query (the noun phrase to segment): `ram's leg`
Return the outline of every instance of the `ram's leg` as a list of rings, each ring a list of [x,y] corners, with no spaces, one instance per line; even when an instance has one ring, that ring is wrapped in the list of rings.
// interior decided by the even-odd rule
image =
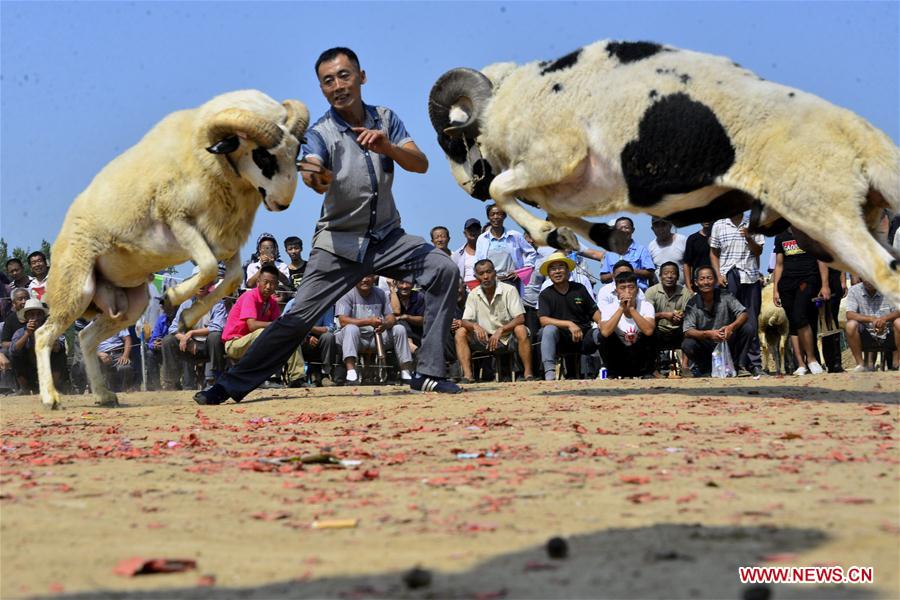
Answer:
[[[128,302],[128,311],[115,320],[103,312],[79,334],[79,338],[83,356],[86,375],[90,383],[96,402],[99,406],[113,407],[118,406],[116,394],[109,390],[105,382],[101,369],[97,349],[100,342],[108,338],[117,332],[135,323],[147,306],[149,299],[149,295],[146,284],[138,287],[125,289]]]
[[[192,296],[202,286],[213,282],[217,276],[218,268],[218,262],[202,234],[193,226],[185,221],[173,221],[169,225],[174,236],[180,245],[190,254],[191,258],[197,265],[199,270],[198,274],[187,279],[166,291],[165,301],[168,305],[176,307]]]
[[[810,236],[817,240],[831,256],[828,263],[835,268],[849,270],[873,285],[886,296],[889,302],[895,305],[900,304],[900,261],[874,238],[857,215],[852,218],[844,218],[829,212],[830,222],[814,223],[804,222],[801,226],[805,236],[808,231],[823,232],[816,237]],[[817,256],[820,260],[827,257]],[[799,229],[795,223],[795,230]]]
[[[548,221],[540,219],[527,211],[516,199],[516,193],[534,186],[536,182],[529,180],[526,170],[520,166],[503,172],[494,179],[490,186],[490,195],[501,209],[528,232],[537,245],[570,250],[580,249],[576,234],[568,228],[556,228],[554,224]]]
[[[582,237],[591,241],[598,246],[619,254],[625,254],[630,244],[630,238],[628,234],[602,223],[593,223],[583,219],[572,217],[567,217],[550,214],[549,219],[552,223],[561,228],[569,228]]]
[[[70,247],[66,247],[53,262],[58,273],[65,273],[64,285],[52,285],[45,296],[45,300],[51,308],[47,320],[35,333],[35,350],[42,403],[49,408],[56,409],[60,407],[60,398],[53,381],[51,363],[51,354],[53,345],[72,323],[84,313],[95,293],[95,278],[93,262],[79,257],[78,253],[70,251]],[[51,275],[51,284],[61,281]]]
[[[237,253],[228,261],[224,278],[211,293],[195,303],[181,314],[179,327],[182,331],[186,331],[211,309],[214,304],[235,290],[242,280],[242,272],[239,253]]]

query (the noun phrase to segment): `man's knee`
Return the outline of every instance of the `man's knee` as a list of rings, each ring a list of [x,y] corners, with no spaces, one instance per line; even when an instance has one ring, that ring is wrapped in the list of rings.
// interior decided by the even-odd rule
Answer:
[[[353,324],[349,324],[341,328],[343,340],[348,338],[359,341],[360,336],[360,329],[357,325]]]
[[[857,337],[859,334],[859,322],[854,320],[847,320],[845,327],[845,333],[849,336]]]
[[[547,325],[543,327],[541,334],[541,338],[542,342],[546,340],[548,341],[552,340],[556,341],[559,337],[559,332],[558,328],[554,325]]]
[[[519,325],[514,328],[514,333],[517,340],[521,342],[526,340],[530,341],[530,336],[527,328],[523,325]]]

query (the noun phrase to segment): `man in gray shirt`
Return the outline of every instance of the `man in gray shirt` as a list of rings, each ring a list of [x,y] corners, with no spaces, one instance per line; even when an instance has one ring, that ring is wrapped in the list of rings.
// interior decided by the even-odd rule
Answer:
[[[697,269],[696,286],[699,292],[686,303],[683,323],[684,337],[681,348],[696,367],[695,376],[710,376],[712,355],[717,343],[727,342],[733,360],[737,365],[737,358],[747,347],[754,332],[749,328],[747,313],[744,306],[731,294],[720,288],[715,288],[716,276],[715,270],[710,266],[704,266]]]
[[[360,348],[369,349],[377,348],[375,337],[379,335],[385,348],[394,347],[401,371],[401,381],[409,382],[412,360],[406,328],[397,321],[387,294],[381,289],[374,286],[375,275],[367,275],[352,289],[339,300],[335,307],[335,314],[339,320],[341,327],[336,336],[336,341],[341,347],[347,372],[346,379],[348,384],[355,383],[360,379],[355,369]]]
[[[320,87],[331,108],[307,132],[298,167],[307,186],[325,196],[305,274],[297,290],[292,309],[270,325],[238,363],[209,388],[194,396],[198,404],[219,404],[231,397],[238,402],[284,363],[320,316],[364,276],[373,273],[417,283],[425,295],[426,306],[422,346],[418,352],[418,367],[410,382],[412,390],[457,393],[462,389],[446,379],[444,343],[448,335],[457,293],[458,269],[448,256],[419,237],[406,234],[400,225],[400,218],[391,191],[395,163],[405,170],[424,174],[429,162],[410,137],[400,119],[387,107],[366,105],[362,100],[361,87],[367,81],[356,54],[348,48],[332,48],[322,53],[314,66]]]

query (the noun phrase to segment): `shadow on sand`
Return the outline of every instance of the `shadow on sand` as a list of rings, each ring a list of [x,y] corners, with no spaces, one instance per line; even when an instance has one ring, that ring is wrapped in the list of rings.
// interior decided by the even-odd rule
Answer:
[[[366,576],[344,576],[276,583],[250,588],[203,587],[126,592],[102,591],[53,597],[58,598],[148,599],[153,598],[181,599],[396,598],[709,598],[740,599],[746,587],[739,582],[738,567],[760,564],[766,555],[802,552],[821,544],[828,538],[818,530],[765,527],[705,527],[701,525],[660,525],[630,529],[611,529],[568,538],[569,556],[566,560],[550,560],[542,546],[497,556],[462,572],[434,572],[431,585],[417,590],[407,590],[400,571]],[[872,585],[772,585],[772,597],[777,599],[848,598],[873,598],[876,594]],[[352,561],[352,548],[347,548],[348,561]]]

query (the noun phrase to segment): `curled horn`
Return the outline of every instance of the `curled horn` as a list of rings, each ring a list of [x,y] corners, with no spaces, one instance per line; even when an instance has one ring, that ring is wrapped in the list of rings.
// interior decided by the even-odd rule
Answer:
[[[485,75],[478,71],[467,68],[455,68],[443,74],[434,85],[429,95],[429,114],[432,124],[439,136],[443,134],[455,137],[477,137],[479,130],[479,119],[493,91],[492,83]]]
[[[309,124],[309,112],[305,104],[296,100],[289,99],[284,101],[282,104],[287,111],[286,127],[297,140],[302,142],[304,134]]]
[[[274,147],[280,144],[283,137],[283,132],[276,124],[249,111],[235,108],[231,108],[222,111],[213,116],[207,131],[208,139],[211,144],[215,144],[223,139],[239,133],[243,134],[249,139],[266,149]]]

